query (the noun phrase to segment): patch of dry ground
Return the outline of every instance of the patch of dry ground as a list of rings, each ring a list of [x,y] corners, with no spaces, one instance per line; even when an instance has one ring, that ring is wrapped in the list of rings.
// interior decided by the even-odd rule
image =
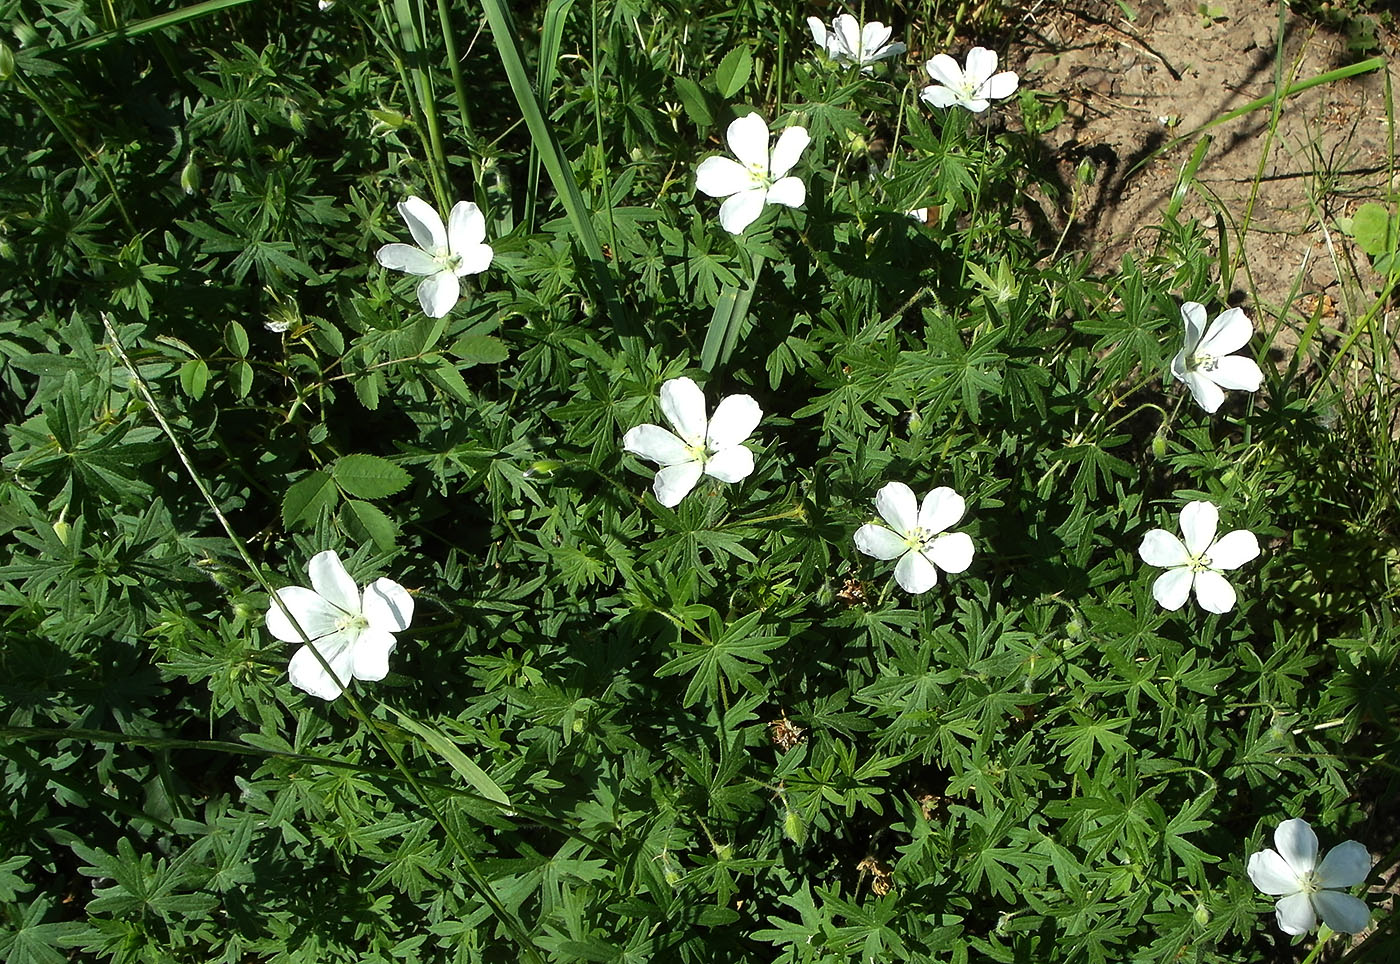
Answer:
[[[1116,3],[1087,0],[1074,4],[1043,4],[1026,18],[1011,55],[1031,86],[1066,98],[1070,117],[1049,136],[1066,185],[1074,185],[1074,171],[1086,157],[1097,175],[1091,186],[1082,186],[1068,241],[1073,249],[1093,251],[1096,264],[1109,269],[1129,248],[1150,249],[1180,171],[1198,139],[1157,154],[1169,141],[1276,89],[1278,4],[1264,0],[1217,0],[1211,4],[1215,17],[1206,19],[1195,2],[1156,0],[1130,3],[1134,20]],[[1319,86],[1287,100],[1272,139],[1269,109],[1257,110],[1211,130],[1212,142],[1196,177],[1204,191],[1190,193],[1181,212],[1212,226],[1223,216],[1235,262],[1242,266],[1232,285],[1252,304],[1276,310],[1302,272],[1299,312],[1322,298],[1339,307],[1339,326],[1369,308],[1378,282],[1364,257],[1336,227],[1365,200],[1386,202],[1392,190],[1391,131],[1386,108],[1386,70]],[[1283,22],[1283,80],[1293,84],[1366,58],[1346,49],[1345,39],[1289,13]],[[1395,82],[1396,37],[1381,40]]]

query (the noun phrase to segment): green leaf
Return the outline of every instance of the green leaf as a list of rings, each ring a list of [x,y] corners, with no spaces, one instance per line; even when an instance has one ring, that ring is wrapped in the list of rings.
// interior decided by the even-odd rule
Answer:
[[[510,800],[501,788],[447,736],[439,730],[412,718],[385,703],[387,709],[393,713],[402,727],[417,736],[482,796],[499,803],[505,807],[510,807]]]
[[[504,361],[508,356],[508,350],[504,342],[495,337],[486,335],[467,334],[457,339],[448,350],[448,353],[460,359],[467,366],[479,364],[494,364]]]
[[[674,86],[682,106],[688,116],[698,128],[707,129],[714,124],[714,117],[707,102],[704,91],[700,85],[691,79],[677,75],[673,80]]]
[[[1352,219],[1351,233],[1362,250],[1373,257],[1390,252],[1393,247],[1390,212],[1387,208],[1377,202],[1368,202],[1358,209]]]
[[[230,321],[224,332],[224,343],[231,353],[240,358],[245,358],[249,350],[249,340],[246,332],[242,325],[236,321]]]
[[[180,370],[179,377],[182,390],[191,398],[197,400],[203,397],[206,390],[209,378],[209,370],[207,364],[201,359],[193,359],[183,364]]]
[[[722,97],[731,98],[743,88],[752,73],[753,59],[750,50],[745,46],[739,46],[730,51],[721,62],[714,75],[715,86]]]
[[[449,359],[440,358],[435,366],[426,369],[425,373],[430,381],[442,389],[464,402],[471,403],[473,399],[472,393],[455,363]]]
[[[370,540],[382,551],[390,551],[394,548],[399,531],[392,519],[381,510],[370,503],[354,499],[346,500],[342,520],[350,534],[358,541]]]
[[[251,365],[245,361],[237,361],[231,371],[232,387],[237,397],[245,399],[251,390],[254,374]]]
[[[381,457],[364,454],[353,454],[338,459],[332,469],[331,475],[337,485],[350,495],[364,499],[383,498],[401,491],[410,483],[411,477],[405,469]]]
[[[317,470],[292,485],[284,497],[282,507],[283,525],[289,529],[300,523],[314,522],[322,507],[333,508],[339,499],[338,491],[330,476],[323,471]]]

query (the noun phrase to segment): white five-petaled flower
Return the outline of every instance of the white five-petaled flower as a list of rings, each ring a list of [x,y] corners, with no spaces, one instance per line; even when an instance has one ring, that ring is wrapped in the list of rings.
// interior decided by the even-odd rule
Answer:
[[[1184,604],[1193,588],[1198,602],[1207,611],[1220,614],[1232,611],[1236,601],[1235,590],[1221,573],[1238,568],[1258,556],[1261,548],[1252,532],[1240,528],[1216,539],[1219,509],[1209,501],[1193,501],[1185,506],[1179,515],[1184,541],[1166,530],[1158,529],[1146,533],[1139,548],[1140,557],[1150,565],[1169,569],[1155,580],[1152,591],[1155,599],[1167,610],[1177,610]]]
[[[1012,95],[1018,87],[1019,79],[1015,72],[997,72],[998,57],[995,52],[979,46],[971,49],[966,56],[965,68],[959,68],[955,60],[946,54],[939,54],[927,62],[926,69],[935,84],[922,88],[920,96],[926,103],[939,108],[960,105],[973,112],[979,113],[987,109],[991,100],[1003,99]]]
[[[1303,819],[1293,818],[1281,823],[1273,836],[1277,850],[1267,849],[1254,853],[1248,858],[1247,871],[1253,883],[1265,894],[1277,897],[1276,916],[1279,927],[1291,936],[1306,933],[1315,928],[1318,915],[1334,931],[1351,934],[1361,932],[1369,922],[1370,910],[1360,898],[1337,891],[1364,882],[1373,864],[1369,852],[1360,842],[1347,841],[1331,849],[1318,865],[1318,837]]]
[[[442,317],[454,306],[460,295],[459,277],[484,271],[493,261],[493,249],[483,242],[486,235],[484,215],[474,202],[460,201],[452,208],[446,228],[436,210],[417,196],[412,196],[398,204],[398,209],[417,244],[391,243],[380,247],[375,257],[383,267],[425,277],[416,290],[424,313],[433,318]]]
[[[810,141],[807,130],[800,126],[789,127],[782,132],[770,154],[768,125],[757,113],[751,112],[729,123],[725,141],[738,160],[719,155],[707,158],[697,167],[697,189],[712,197],[726,197],[720,209],[720,221],[723,229],[737,235],[761,215],[766,204],[778,204],[798,208],[805,200],[805,185],[797,176],[786,176]]]
[[[965,511],[965,500],[950,487],[940,487],[928,492],[920,506],[911,487],[899,482],[889,482],[877,493],[875,504],[880,516],[890,525],[865,524],[855,532],[854,541],[858,551],[882,560],[900,558],[894,572],[897,583],[907,592],[919,594],[931,589],[937,582],[938,568],[950,573],[961,573],[970,566],[974,551],[972,540],[967,534],[945,532],[961,519]]]
[[[838,63],[851,63],[859,65],[863,72],[873,72],[872,63],[903,54],[907,48],[902,42],[889,42],[893,29],[877,21],[862,25],[850,14],[841,14],[834,19],[831,30],[817,17],[809,17],[807,21],[816,44],[821,47],[829,58]]]
[[[1171,371],[1174,377],[1185,384],[1196,402],[1208,413],[1216,412],[1225,398],[1222,389],[1234,389],[1253,392],[1261,388],[1263,373],[1252,358],[1231,354],[1244,346],[1253,334],[1252,323],[1241,309],[1235,308],[1223,312],[1207,326],[1205,306],[1194,302],[1185,302],[1180,309],[1185,330],[1183,347],[1172,360]]]
[[[691,490],[704,474],[727,483],[738,482],[753,472],[754,460],[752,452],[742,444],[755,431],[763,413],[753,398],[747,395],[732,395],[723,399],[707,419],[705,398],[701,389],[687,376],[666,381],[659,390],[662,413],[674,429],[674,433],[654,424],[645,424],[629,429],[624,438],[624,450],[660,464],[652,487],[657,500],[666,507],[675,507]]]
[[[267,628],[279,641],[305,643],[293,656],[289,666],[289,679],[295,686],[327,701],[337,698],[352,678],[370,681],[382,680],[388,672],[388,657],[397,643],[393,633],[408,629],[415,603],[407,591],[396,582],[383,577],[365,587],[362,594],[332,549],[314,555],[307,566],[312,588],[293,586],[277,590],[277,595],[295,620],[295,626],[276,602],[272,602],[266,617]],[[334,677],[328,674],[313,651],[313,645],[334,671]]]

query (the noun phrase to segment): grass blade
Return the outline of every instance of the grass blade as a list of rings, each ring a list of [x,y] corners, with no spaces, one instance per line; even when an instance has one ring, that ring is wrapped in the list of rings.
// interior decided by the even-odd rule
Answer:
[[[565,23],[575,0],[551,0],[544,14],[542,29],[536,88],[537,96],[542,103],[548,103],[554,83],[558,76],[557,67]],[[528,231],[534,230],[541,160],[537,144],[532,140],[528,159],[527,190],[525,205],[525,224]]]
[[[205,0],[193,5],[150,17],[127,25],[53,48],[51,53],[80,52],[99,48],[115,40],[135,37],[251,2],[253,0]]]

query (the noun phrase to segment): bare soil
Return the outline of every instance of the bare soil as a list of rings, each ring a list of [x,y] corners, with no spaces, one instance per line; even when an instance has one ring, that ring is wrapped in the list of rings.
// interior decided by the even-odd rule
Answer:
[[[1382,36],[1381,49],[1364,55],[1347,49],[1345,38],[1287,12],[1279,58],[1279,5],[1269,0],[1213,0],[1210,18],[1189,0],[1130,0],[1131,20],[1118,3],[1085,0],[1071,4],[1041,4],[1026,16],[1011,53],[1027,84],[1067,98],[1070,116],[1051,136],[1051,146],[1067,189],[1077,192],[1071,219],[1063,198],[1056,213],[1071,250],[1089,250],[1098,266],[1109,271],[1128,249],[1150,249],[1180,172],[1199,139],[1195,136],[1164,152],[1159,149],[1228,112],[1278,89],[1379,54],[1387,56],[1394,84],[1397,37]],[[1286,100],[1272,137],[1270,108],[1257,110],[1209,130],[1212,141],[1181,213],[1216,228],[1220,218],[1236,265],[1233,299],[1277,311],[1301,273],[1303,277],[1293,320],[1322,300],[1328,320],[1336,309],[1338,326],[1371,306],[1378,283],[1366,258],[1336,226],[1366,200],[1387,202],[1393,189],[1393,132],[1386,113],[1386,69],[1323,85]],[[1077,182],[1074,175],[1086,159],[1095,178],[1089,186]]]

